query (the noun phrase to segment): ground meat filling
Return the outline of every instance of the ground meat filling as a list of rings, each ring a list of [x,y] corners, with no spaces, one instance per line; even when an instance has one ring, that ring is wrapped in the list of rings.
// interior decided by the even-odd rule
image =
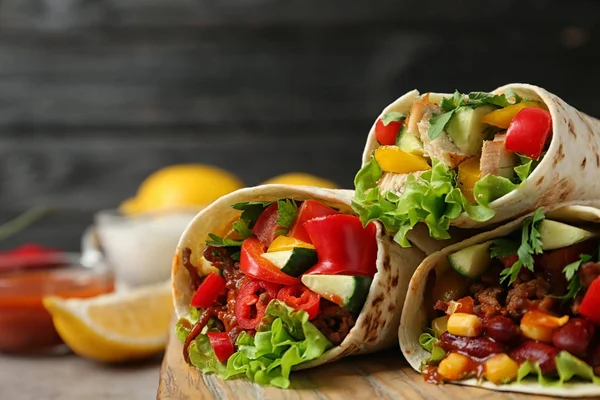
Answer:
[[[343,309],[337,305],[323,299],[322,300],[320,311],[318,315],[311,321],[327,338],[334,346],[340,345],[355,324],[355,318],[351,313]]]
[[[198,274],[195,266],[191,262],[191,249],[185,247],[182,251],[182,261],[183,265],[187,270],[190,277],[192,291],[196,291],[199,286],[201,282],[201,279]]]
[[[239,268],[239,262],[234,261],[226,249],[212,246],[207,246],[203,252],[204,258],[221,271],[222,275],[226,282],[227,294],[218,299],[213,307],[206,309],[188,335],[184,347],[184,354],[187,361],[189,356],[187,350],[190,344],[198,335],[211,318],[215,321],[219,329],[229,333],[232,343],[236,343],[239,334],[244,331],[254,337],[256,330],[245,330],[238,326],[235,314],[235,306],[239,289],[249,280]],[[349,312],[337,305],[322,298],[320,311],[316,318],[311,321],[328,339],[334,345],[339,345],[345,338],[355,323],[355,317]],[[185,267],[190,273],[193,282],[195,277],[199,281],[195,285],[195,291],[203,279],[198,277],[197,269],[190,263],[191,250],[185,247],[182,251],[182,260],[190,265]],[[266,291],[259,296],[258,302],[266,306],[271,299]],[[257,331],[261,329],[259,324]]]

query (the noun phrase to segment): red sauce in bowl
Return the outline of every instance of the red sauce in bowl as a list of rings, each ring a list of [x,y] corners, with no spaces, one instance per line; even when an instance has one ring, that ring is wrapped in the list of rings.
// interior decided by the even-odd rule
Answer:
[[[43,351],[61,345],[62,341],[55,329],[50,315],[42,303],[42,298],[51,295],[67,298],[87,298],[110,292],[114,290],[113,282],[111,277],[80,266],[64,266],[48,269],[20,269],[0,273],[0,351],[14,353]]]

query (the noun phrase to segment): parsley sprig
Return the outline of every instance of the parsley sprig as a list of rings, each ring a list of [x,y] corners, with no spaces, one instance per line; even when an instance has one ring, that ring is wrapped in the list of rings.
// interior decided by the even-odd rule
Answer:
[[[542,247],[541,236],[539,230],[539,226],[545,217],[540,207],[530,216],[524,219],[522,228],[521,241],[516,252],[518,259],[510,268],[505,268],[501,273],[501,284],[509,278],[509,285],[513,283],[517,278],[522,267],[524,266],[532,272],[534,269],[534,263],[533,254],[542,254]],[[514,254],[515,242],[509,243],[509,240],[495,240],[492,246],[491,254],[502,255]]]
[[[278,210],[277,210],[279,217],[276,222],[282,229],[277,231],[275,235],[285,235],[289,230],[293,224],[296,218],[298,211],[298,207],[295,201],[287,199],[277,201],[278,206]]]
[[[581,265],[591,260],[592,256],[585,254],[581,254],[579,260],[569,264],[564,267],[563,272],[567,280],[570,281],[567,292],[562,298],[563,303],[570,299],[574,299],[577,295],[583,288],[579,278],[576,274],[579,269]]]
[[[444,112],[433,116],[430,120],[430,126],[428,131],[428,135],[431,140],[435,139],[440,135],[456,112],[462,107],[468,107],[475,108],[487,105],[491,105],[496,107],[503,108],[522,101],[523,99],[514,93],[508,91],[504,94],[497,95],[485,92],[472,92],[467,95],[462,94],[456,90],[450,98],[443,98],[440,103],[440,107]]]

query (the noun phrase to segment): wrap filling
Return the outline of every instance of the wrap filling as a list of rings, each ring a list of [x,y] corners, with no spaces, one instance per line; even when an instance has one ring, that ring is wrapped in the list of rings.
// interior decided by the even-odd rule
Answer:
[[[435,239],[450,239],[448,229],[451,221],[465,212],[475,221],[488,221],[496,215],[488,204],[520,187],[540,161],[549,143],[552,132],[552,118],[542,102],[520,97],[517,93],[508,92],[498,95],[482,92],[473,92],[466,95],[456,92],[451,98],[429,93],[419,97],[413,104],[408,114],[392,111],[383,115],[375,124],[375,133],[378,144],[370,160],[357,174],[355,180],[356,191],[353,206],[364,222],[380,220],[388,231],[396,233],[394,240],[404,246],[410,246],[405,234],[418,222],[423,222],[428,226],[431,237]]]
[[[529,375],[535,375],[541,385],[559,385],[574,379],[600,383],[600,283],[599,240],[594,231],[543,218],[543,213],[539,210],[524,220],[521,228],[505,237],[470,246],[451,254],[429,274],[425,292],[424,304],[428,311],[428,323],[419,339],[420,345],[432,354],[422,365],[422,373],[428,382],[458,381],[470,378],[483,379],[499,384],[519,382]]]
[[[192,265],[192,249],[183,247],[180,256],[190,276],[190,285],[195,294],[191,298],[189,317],[178,320],[176,331],[183,344],[183,355],[186,361],[203,372],[213,372],[225,379],[243,374],[260,384],[288,388],[291,369],[304,362],[319,358],[329,349],[342,343],[352,328],[363,307],[376,271],[377,246],[375,225],[371,223],[364,227],[357,216],[343,214],[323,203],[313,200],[300,201],[281,199],[273,202],[249,202],[233,204],[233,208],[241,211],[240,216],[230,223],[225,236],[210,234],[196,265]]]

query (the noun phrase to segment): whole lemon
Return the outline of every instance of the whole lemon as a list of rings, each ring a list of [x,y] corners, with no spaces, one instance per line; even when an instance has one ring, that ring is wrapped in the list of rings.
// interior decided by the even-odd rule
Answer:
[[[305,173],[287,173],[285,174],[279,175],[265,181],[261,184],[286,184],[291,185],[312,186],[324,188],[336,189],[340,187],[332,181],[319,177]]]
[[[120,209],[123,213],[130,215],[143,212],[178,208],[190,206],[200,206],[208,204],[222,196],[243,187],[244,183],[236,176],[222,169],[213,166],[198,164],[180,164],[166,167],[154,172],[143,181],[138,190],[136,196],[125,201],[121,204]]]

